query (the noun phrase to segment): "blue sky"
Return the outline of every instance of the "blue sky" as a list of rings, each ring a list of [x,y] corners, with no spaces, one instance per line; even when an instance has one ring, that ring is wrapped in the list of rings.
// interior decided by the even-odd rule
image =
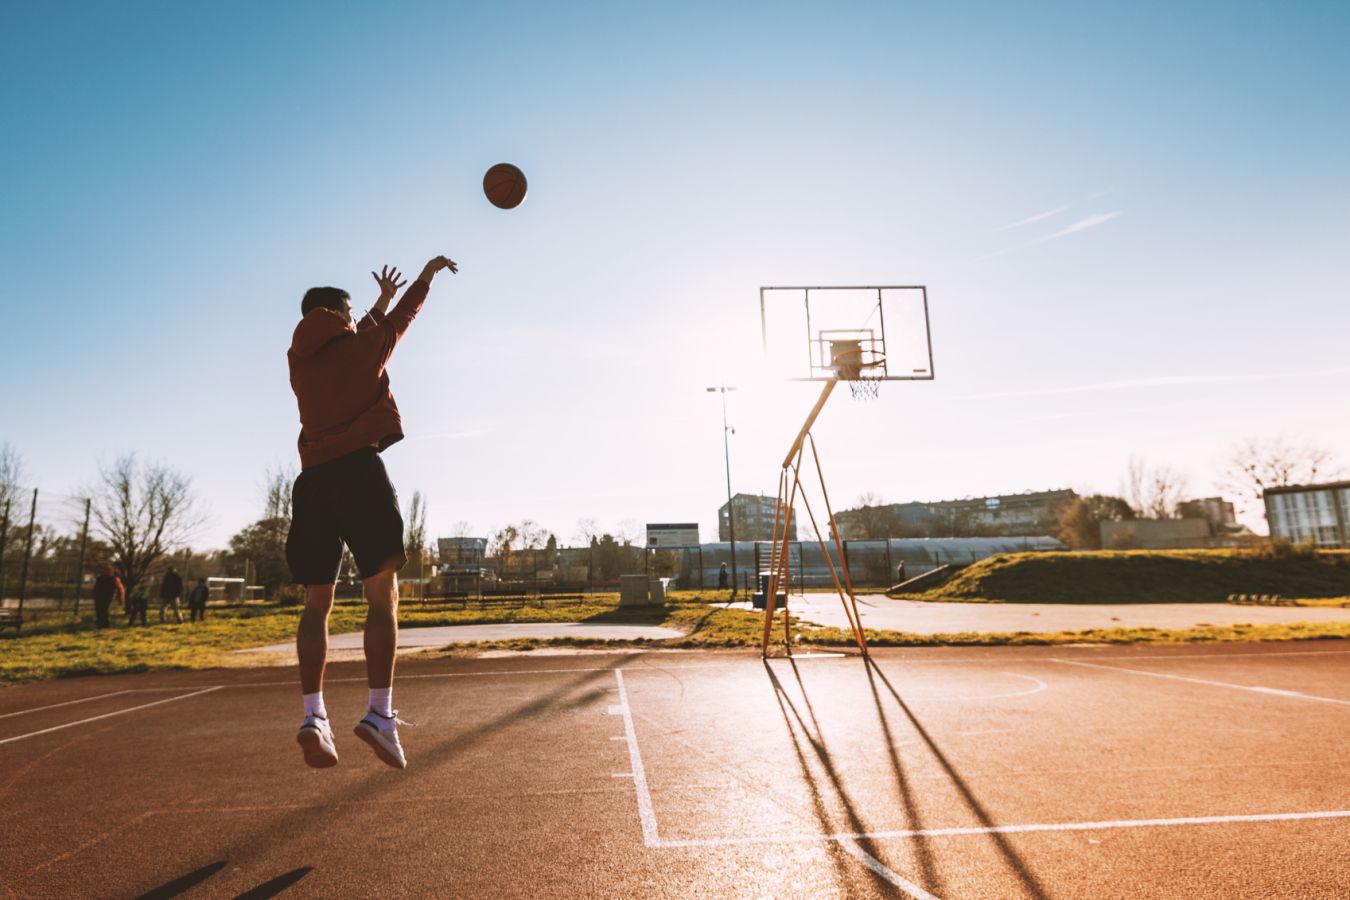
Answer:
[[[459,6],[435,4],[47,4],[7,8],[0,61],[0,258],[4,265],[3,430],[45,491],[76,491],[112,456],[132,449],[189,473],[213,516],[199,543],[218,546],[259,513],[264,470],[293,461],[296,418],[283,357],[305,288],[320,283],[347,287],[359,309],[375,299],[369,270],[390,262],[412,272],[440,251],[461,262],[461,274],[442,278],[389,368],[409,438],[385,455],[402,494],[427,493],[433,532],[467,521],[476,534],[528,516],[568,540],[582,517],[609,528],[648,521],[700,521],[709,539],[724,492],[720,408],[705,386],[732,382],[733,486],[773,493],[777,463],[814,397],[811,386],[764,383],[758,363],[758,286],[766,284],[927,283],[939,380],[888,386],[872,406],[834,400],[817,429],[839,506],[868,490],[895,501],[1058,487],[1115,492],[1132,454],[1185,471],[1194,494],[1206,494],[1231,444],[1274,434],[1331,447],[1350,463],[1347,261],[1350,257],[1350,9],[1342,4],[1047,4],[1010,11],[1002,4],[640,4]],[[480,195],[481,172],[508,159],[530,176],[530,199],[511,213],[491,208]]]

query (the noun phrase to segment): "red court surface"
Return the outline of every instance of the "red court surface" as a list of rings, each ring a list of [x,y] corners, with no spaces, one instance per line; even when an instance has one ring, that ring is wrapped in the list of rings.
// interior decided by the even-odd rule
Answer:
[[[349,731],[364,707],[360,666],[331,666],[327,696],[342,759],[334,770],[307,770],[293,739],[300,720],[298,690],[286,669],[230,670],[69,680],[0,690],[0,897],[464,896],[1338,897],[1350,896],[1350,647],[1338,641],[1302,644],[1148,648],[956,648],[876,651],[871,666],[858,657],[763,661],[747,653],[645,653],[402,662],[395,690],[411,765],[402,773],[381,766]]]

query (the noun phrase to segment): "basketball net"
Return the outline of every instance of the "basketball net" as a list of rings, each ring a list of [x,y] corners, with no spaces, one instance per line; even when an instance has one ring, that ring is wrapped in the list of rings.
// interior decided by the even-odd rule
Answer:
[[[866,350],[861,347],[861,342],[856,340],[838,340],[831,343],[832,360],[837,378],[848,382],[853,400],[873,400],[877,398],[884,368],[884,356],[875,350]]]
[[[866,372],[855,379],[848,382],[853,400],[874,401],[879,395],[880,377]]]

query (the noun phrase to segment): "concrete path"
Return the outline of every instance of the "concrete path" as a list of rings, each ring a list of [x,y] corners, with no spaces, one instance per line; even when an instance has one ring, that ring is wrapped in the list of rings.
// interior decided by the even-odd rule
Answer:
[[[858,596],[864,627],[922,634],[973,632],[983,633],[1028,631],[1041,632],[1121,627],[1150,627],[1179,630],[1201,625],[1280,624],[1299,622],[1350,622],[1350,608],[1302,607],[1272,607],[1206,603],[1184,604],[1104,604],[1100,605],[945,603],[896,600],[880,595]],[[811,623],[842,628],[848,627],[840,602],[835,594],[812,594],[803,596],[794,595],[790,603],[793,612]],[[734,605],[750,609],[749,602]]]
[[[525,638],[566,638],[612,640],[663,640],[681,637],[684,633],[676,629],[653,626],[604,625],[573,623],[511,623],[400,628],[398,639],[398,652],[405,653],[452,644]],[[329,652],[362,651],[363,636],[360,631],[330,636]],[[236,653],[294,653],[294,641],[243,650]]]

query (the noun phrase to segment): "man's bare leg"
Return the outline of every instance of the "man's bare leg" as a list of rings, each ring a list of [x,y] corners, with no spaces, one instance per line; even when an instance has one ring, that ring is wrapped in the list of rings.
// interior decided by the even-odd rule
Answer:
[[[396,656],[398,589],[396,571],[391,569],[366,579],[364,583],[367,603],[367,614],[364,632],[364,646],[368,683],[371,690],[391,688]]]
[[[334,601],[335,585],[306,585],[305,605],[297,629],[297,649],[302,689],[303,694],[321,693],[328,643],[328,620]]]
[[[297,738],[304,753],[306,764],[316,768],[326,768],[337,764],[338,760],[322,698],[322,688],[328,642],[328,620],[334,600],[334,585],[306,585],[305,605],[297,629],[297,652],[306,717]]]
[[[397,730],[398,718],[392,707],[392,682],[396,656],[398,587],[395,569],[390,569],[364,580],[368,608],[364,634],[364,645],[370,700],[369,713],[356,725],[355,734],[369,745],[381,761],[397,769],[404,769],[407,764]]]

